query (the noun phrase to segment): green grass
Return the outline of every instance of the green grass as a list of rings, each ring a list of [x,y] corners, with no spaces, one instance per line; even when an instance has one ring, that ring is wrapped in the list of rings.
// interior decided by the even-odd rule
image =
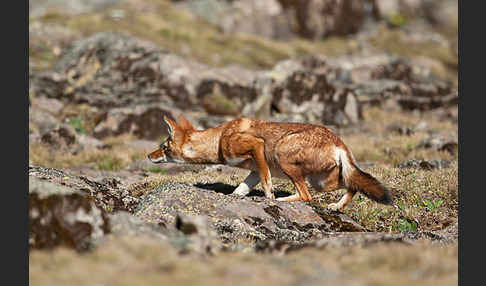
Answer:
[[[120,158],[107,155],[104,155],[99,158],[98,157],[96,161],[93,165],[94,170],[116,171],[121,170],[124,166],[123,162]]]
[[[149,168],[148,167],[148,171],[152,173],[166,174],[167,172],[167,170],[162,168],[158,166],[154,166]]]
[[[87,134],[88,133],[84,126],[84,119],[81,117],[75,117],[71,118],[68,118],[66,122],[75,128],[76,132],[83,134]]]
[[[418,225],[417,222],[413,221],[411,221],[404,219],[399,219],[398,222],[397,226],[398,230],[402,231],[417,230]]]

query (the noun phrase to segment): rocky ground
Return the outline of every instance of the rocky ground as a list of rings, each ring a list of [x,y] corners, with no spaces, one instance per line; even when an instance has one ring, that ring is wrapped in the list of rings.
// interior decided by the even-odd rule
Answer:
[[[458,182],[457,1],[285,1],[166,1],[144,0],[84,1],[31,1],[29,7],[29,278],[31,285],[124,285],[166,283],[208,285],[246,284],[319,285],[335,282],[345,285],[456,285],[458,280]],[[275,121],[305,122],[330,126],[352,150],[360,166],[390,188],[395,205],[382,206],[358,194],[343,212],[330,211],[326,206],[338,200],[345,190],[322,194],[311,191],[314,199],[311,203],[285,203],[266,199],[259,184],[245,199],[231,194],[249,171],[218,165],[151,164],[145,157],[168,135],[162,116],[176,117],[182,113],[199,129],[215,126],[241,115]],[[273,178],[274,192],[278,198],[295,192],[291,181]]]

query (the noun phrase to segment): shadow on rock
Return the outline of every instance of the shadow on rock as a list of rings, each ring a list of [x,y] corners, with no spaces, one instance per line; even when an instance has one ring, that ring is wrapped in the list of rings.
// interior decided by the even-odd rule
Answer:
[[[214,191],[225,195],[229,195],[233,193],[237,186],[216,182],[218,183],[200,183],[194,184],[195,187],[208,190]],[[259,190],[252,189],[248,194],[247,197],[263,197],[265,196],[263,191]],[[281,197],[285,197],[291,195],[291,193],[284,191],[278,190],[274,190],[274,194],[276,198]]]

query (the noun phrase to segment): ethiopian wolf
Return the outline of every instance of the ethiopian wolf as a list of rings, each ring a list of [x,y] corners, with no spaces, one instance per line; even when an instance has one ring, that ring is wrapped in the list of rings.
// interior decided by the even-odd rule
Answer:
[[[357,192],[361,192],[373,200],[383,204],[391,204],[392,200],[387,189],[375,178],[358,167],[350,150],[335,133],[326,127],[312,124],[296,123],[269,122],[247,118],[238,118],[216,127],[203,130],[196,130],[188,120],[181,115],[177,123],[164,116],[164,120],[169,126],[169,137],[160,144],[160,148],[149,154],[148,158],[154,163],[170,162],[200,164],[224,164],[251,170],[247,178],[235,189],[234,194],[245,195],[249,193],[252,188],[261,182],[266,197],[272,199],[276,198],[272,192],[272,176],[288,178],[293,182],[297,191],[296,194],[276,199],[284,202],[301,201],[311,201],[312,197],[309,192],[306,181],[317,191],[328,192],[343,188],[347,189],[347,193],[336,203],[329,204],[329,208],[335,210],[342,210],[351,200]]]

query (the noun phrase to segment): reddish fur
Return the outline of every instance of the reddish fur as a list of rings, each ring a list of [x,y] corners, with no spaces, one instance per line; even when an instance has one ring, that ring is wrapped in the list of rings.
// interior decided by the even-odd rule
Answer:
[[[388,202],[389,197],[387,191],[375,178],[359,169],[355,164],[350,151],[336,134],[326,127],[311,124],[267,122],[259,120],[246,118],[240,118],[227,122],[220,126],[201,131],[195,129],[188,120],[180,116],[177,123],[165,117],[165,121],[169,124],[172,131],[172,136],[165,144],[165,149],[158,149],[148,155],[150,159],[165,157],[180,159],[188,163],[225,164],[235,159],[243,161],[236,166],[258,172],[267,198],[273,198],[271,178],[271,173],[285,175],[292,180],[299,194],[281,199],[285,201],[293,201],[297,200],[308,201],[313,200],[306,185],[306,177],[315,176],[318,182],[321,177],[325,185],[313,184],[317,191],[332,191],[346,186],[351,196],[345,200],[344,206],[357,191],[361,191],[371,198],[381,202]],[[351,164],[351,171],[347,178],[343,181],[342,166],[335,159],[335,148],[344,149]]]

